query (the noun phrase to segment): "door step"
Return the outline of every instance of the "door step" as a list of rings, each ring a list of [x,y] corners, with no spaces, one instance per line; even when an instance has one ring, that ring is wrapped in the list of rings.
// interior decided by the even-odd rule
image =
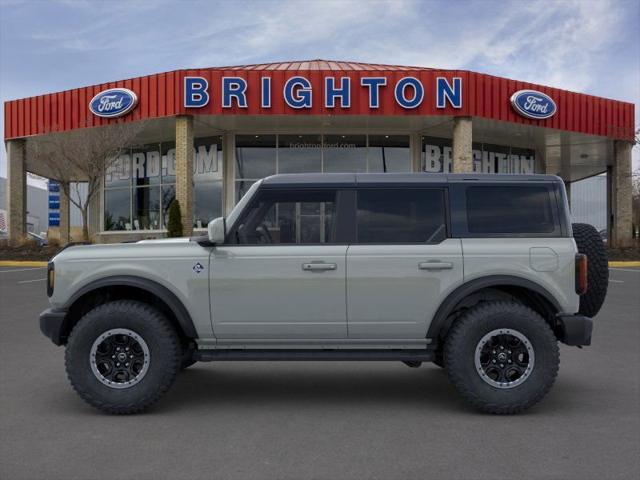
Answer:
[[[434,352],[429,350],[310,350],[281,350],[237,349],[218,349],[214,350],[199,350],[194,353],[194,359],[198,361],[324,361],[392,361],[415,362],[429,362],[434,360],[435,356]]]

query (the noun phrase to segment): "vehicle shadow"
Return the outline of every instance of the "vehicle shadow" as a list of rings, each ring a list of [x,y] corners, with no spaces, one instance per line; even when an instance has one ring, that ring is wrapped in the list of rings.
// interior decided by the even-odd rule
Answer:
[[[384,364],[380,370],[370,363],[351,363],[339,365],[333,363],[303,362],[294,366],[276,362],[244,363],[240,366],[221,363],[197,365],[181,373],[169,393],[154,410],[158,412],[207,405],[221,407],[241,405],[246,408],[271,406],[292,407],[298,409],[334,406],[368,406],[396,404],[409,408],[413,405],[422,409],[426,407],[447,411],[475,413],[465,405],[449,382],[445,371],[429,364],[414,370],[399,363],[395,365]]]

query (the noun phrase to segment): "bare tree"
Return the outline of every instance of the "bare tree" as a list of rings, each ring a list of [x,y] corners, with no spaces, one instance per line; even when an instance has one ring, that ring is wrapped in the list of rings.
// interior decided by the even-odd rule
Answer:
[[[27,143],[27,155],[29,159],[42,165],[49,171],[50,177],[60,182],[63,190],[70,202],[80,210],[82,217],[82,229],[84,241],[89,241],[88,222],[88,213],[91,202],[99,194],[101,182],[108,170],[114,165],[118,156],[134,143],[143,127],[138,122],[125,124],[112,124],[106,126],[82,129],[70,132],[50,134],[46,136],[29,139]],[[87,184],[86,198],[80,194],[78,182]],[[70,191],[74,187],[74,192]]]

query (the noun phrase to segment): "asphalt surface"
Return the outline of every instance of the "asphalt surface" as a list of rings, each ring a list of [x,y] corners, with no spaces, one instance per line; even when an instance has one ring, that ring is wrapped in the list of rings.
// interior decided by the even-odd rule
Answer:
[[[224,479],[410,479],[414,478],[497,479],[640,479],[640,269],[612,269],[608,301],[596,320],[593,346],[581,350],[562,346],[560,375],[548,398],[525,414],[507,417],[482,415],[468,408],[450,385],[443,370],[429,364],[413,370],[400,363],[319,362],[293,363],[201,363],[184,372],[165,398],[148,414],[121,417],[104,415],[84,404],[69,386],[64,372],[63,351],[40,334],[36,317],[47,306],[44,269],[0,268],[0,479]]]

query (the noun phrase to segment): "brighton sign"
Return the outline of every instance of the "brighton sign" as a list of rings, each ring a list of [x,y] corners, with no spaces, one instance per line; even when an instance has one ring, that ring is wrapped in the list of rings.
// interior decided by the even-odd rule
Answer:
[[[94,115],[104,118],[115,118],[125,115],[136,107],[138,100],[137,95],[131,90],[123,88],[112,88],[101,92],[93,97],[89,104],[89,108]]]
[[[401,77],[391,85],[388,77],[361,77],[357,85],[352,85],[352,78],[343,76],[339,78],[329,76],[323,79],[323,93],[321,101],[325,108],[350,108],[352,96],[356,89],[361,89],[367,95],[369,109],[376,109],[380,107],[383,87],[391,87],[396,104],[405,109],[414,109],[420,106],[425,98],[425,89],[423,83],[417,78],[410,76]],[[311,81],[303,76],[294,76],[285,81],[282,90],[282,96],[286,105],[294,109],[312,109],[316,100]],[[220,100],[222,108],[248,108],[248,81],[241,77],[222,77],[220,88]],[[183,104],[185,108],[202,108],[209,104],[212,94],[207,78],[196,76],[185,76]],[[436,107],[445,109],[448,105],[454,108],[462,108],[462,77],[455,77],[450,80],[444,77],[437,77],[435,84],[435,93]],[[261,77],[259,84],[259,98],[261,107],[267,109],[272,107],[272,77]]]
[[[527,118],[540,120],[552,117],[557,112],[557,106],[551,97],[541,92],[533,90],[519,90],[512,95],[510,100],[513,107],[520,115]]]

